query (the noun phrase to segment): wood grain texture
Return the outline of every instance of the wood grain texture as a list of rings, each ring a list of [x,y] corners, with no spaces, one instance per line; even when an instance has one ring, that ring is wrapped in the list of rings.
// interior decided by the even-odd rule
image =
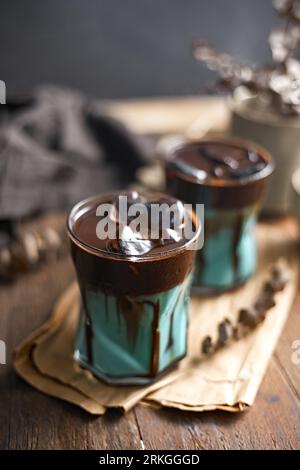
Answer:
[[[0,366],[0,392],[1,396],[0,417],[0,449],[141,449],[141,437],[146,449],[300,449],[300,367],[291,362],[291,344],[294,339],[300,339],[300,293],[297,298],[292,311],[254,405],[250,410],[240,414],[231,414],[223,412],[194,413],[155,409],[139,406],[125,416],[117,411],[110,411],[104,417],[95,418],[69,404],[39,393],[16,376],[11,365],[11,355],[14,348],[20,341],[47,318],[56,299],[75,276],[69,257],[42,267],[38,271],[22,277],[12,286],[0,286],[0,338],[6,341],[8,364]]]
[[[224,449],[300,449],[300,443],[299,439],[300,433],[300,410],[297,398],[287,385],[276,364],[273,360],[269,368],[268,373],[263,383],[254,406],[250,409],[242,413],[234,414],[219,411],[196,414],[182,411],[179,415],[175,410],[154,410],[147,408],[137,407],[136,411],[142,432],[143,441],[146,449]]]
[[[292,356],[293,352],[292,345],[296,340],[300,340],[300,293],[298,293],[292,310],[290,314],[289,319],[276,349],[275,357],[278,367],[280,368],[288,383],[300,401],[300,364],[295,364],[292,360]]]

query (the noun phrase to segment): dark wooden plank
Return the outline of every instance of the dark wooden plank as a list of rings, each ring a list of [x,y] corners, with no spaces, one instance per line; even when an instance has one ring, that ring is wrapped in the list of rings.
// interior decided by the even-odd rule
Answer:
[[[13,284],[8,286],[1,286],[0,291],[0,338],[6,342],[7,354],[7,364],[0,367],[0,381],[2,405],[0,409],[1,422],[6,424],[0,429],[0,442],[1,448],[9,448],[11,441],[11,436],[20,431],[19,438],[28,431],[21,426],[16,415],[19,405],[25,416],[38,404],[39,398],[32,399],[31,391],[20,383],[12,369],[11,361],[13,350],[21,340],[46,319],[56,298],[73,278],[73,272],[69,259],[63,259],[56,263],[47,264],[37,271],[22,277]],[[19,447],[17,440],[12,446]],[[17,400],[21,400],[20,406]]]
[[[6,404],[10,409],[9,413],[8,428],[1,428],[6,435],[1,437],[1,448],[16,449],[129,449],[140,448],[139,434],[133,411],[125,415],[115,411],[108,412],[104,417],[94,417],[74,406],[59,400],[48,397],[38,392],[14,376],[10,383],[10,399],[6,398]]]
[[[298,401],[284,379],[280,370],[275,362],[271,361],[268,371],[253,407],[241,414],[233,414],[219,411],[199,413],[185,412],[179,412],[175,410],[153,410],[140,406],[136,408],[136,412],[144,444],[146,449],[300,449],[300,409]]]

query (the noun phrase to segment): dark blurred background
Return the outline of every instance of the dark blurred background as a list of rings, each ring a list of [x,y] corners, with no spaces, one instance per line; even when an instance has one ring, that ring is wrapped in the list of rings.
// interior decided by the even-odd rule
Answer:
[[[8,92],[25,91],[40,83],[56,83],[72,87],[101,98],[116,98],[164,95],[182,95],[204,92],[212,77],[211,73],[195,62],[191,54],[191,41],[196,38],[204,38],[219,49],[233,54],[242,59],[252,61],[266,61],[270,58],[267,39],[270,28],[279,21],[272,9],[272,0],[89,0],[0,0],[0,78],[6,82]]]

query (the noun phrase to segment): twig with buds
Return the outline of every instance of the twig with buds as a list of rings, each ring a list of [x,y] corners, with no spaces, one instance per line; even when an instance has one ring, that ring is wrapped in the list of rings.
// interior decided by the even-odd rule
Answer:
[[[228,54],[218,52],[201,40],[193,43],[193,52],[196,59],[207,66],[207,68],[219,73],[219,79],[216,84],[217,91],[232,91],[241,86],[247,88],[249,92],[259,97],[263,103],[268,105],[272,109],[284,115],[300,115],[300,62],[293,56],[300,51],[300,0],[275,0],[273,4],[278,13],[286,19],[287,23],[285,28],[277,28],[271,31],[269,38],[269,42],[272,54],[273,62],[270,66],[260,67],[250,64],[242,64]],[[290,25],[290,20],[297,24]]]

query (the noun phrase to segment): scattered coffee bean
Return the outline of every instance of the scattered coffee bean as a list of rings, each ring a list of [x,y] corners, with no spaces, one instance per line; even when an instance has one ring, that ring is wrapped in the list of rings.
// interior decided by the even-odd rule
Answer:
[[[276,291],[273,282],[274,282],[273,279],[265,282],[261,291],[267,295],[269,294],[271,297]]]
[[[270,272],[272,279],[277,279],[282,277],[282,270],[281,270],[279,265],[273,265],[270,270]]]
[[[258,324],[264,321],[267,315],[268,311],[269,310],[263,310],[258,312],[257,320],[257,324]]]
[[[231,323],[229,319],[226,319],[219,323],[218,330],[218,342],[220,345],[224,345],[229,342],[233,335],[233,328]]]
[[[24,254],[26,258],[28,263],[30,266],[34,266],[38,263],[39,259],[39,255],[38,244],[37,240],[34,234],[30,232],[25,232],[21,240],[21,244],[24,251]]]
[[[279,259],[277,263],[272,266],[270,270],[271,278],[273,280],[280,283],[285,285],[289,280],[289,273],[285,267],[285,262],[283,259]]]
[[[269,310],[276,305],[275,298],[276,293],[283,290],[289,279],[289,271],[284,266],[284,261],[280,265],[279,262],[271,268],[269,278],[263,285],[254,305],[247,308],[240,309],[238,313],[238,320],[236,324],[232,325],[231,321],[227,318],[218,324],[218,342],[214,345],[210,336],[207,336],[202,343],[202,353],[207,354],[213,352],[219,348],[226,345],[232,338],[238,340],[245,336],[259,324],[264,321]]]
[[[15,242],[0,250],[0,279],[6,281],[11,281],[20,273],[24,273],[36,268],[41,262],[49,258],[57,257],[66,251],[67,244],[65,239],[59,235],[57,231],[49,227],[47,227],[38,232],[34,231],[20,231],[18,237]]]
[[[60,247],[62,243],[62,240],[60,236],[57,232],[57,231],[51,228],[52,227],[48,227],[43,231],[42,235],[46,242],[49,250],[58,250]]]
[[[255,309],[251,308],[244,308],[239,311],[238,322],[238,323],[250,328],[254,328],[256,326],[257,322],[257,312]]]
[[[203,355],[204,354],[208,354],[212,352],[213,348],[212,338],[209,336],[207,336],[203,339],[202,343],[202,347],[201,347]]]
[[[270,295],[283,290],[286,284],[286,283],[283,279],[279,278],[275,279],[272,279],[266,282],[263,287],[263,291],[267,293],[270,293]]]
[[[276,305],[276,303],[273,296],[273,293],[262,291],[264,292],[261,292],[254,305],[255,311],[256,309],[259,315],[272,308]]]

